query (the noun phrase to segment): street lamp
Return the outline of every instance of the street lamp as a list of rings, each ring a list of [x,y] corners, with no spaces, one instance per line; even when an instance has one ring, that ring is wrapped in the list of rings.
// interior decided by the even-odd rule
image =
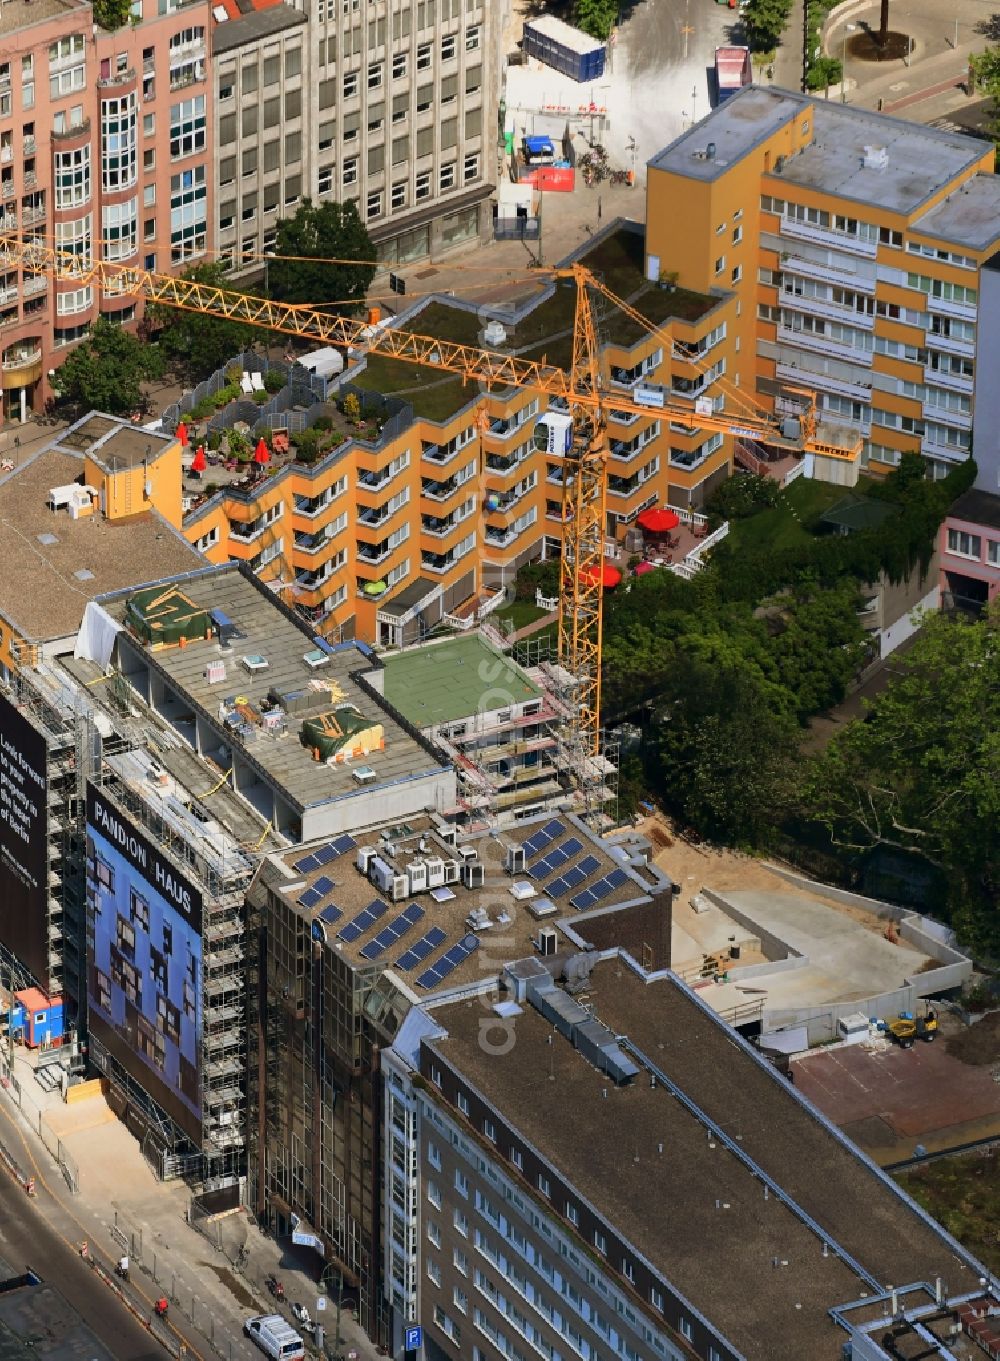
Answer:
[[[697,120],[696,110],[697,88],[693,87],[691,95],[692,105],[692,125],[693,127]]]
[[[841,102],[846,104],[846,65],[848,34],[856,30],[857,25],[850,23],[844,25],[842,61],[841,90]]]
[[[339,1261],[328,1263],[324,1266],[319,1282],[320,1293],[322,1291],[324,1282],[329,1272],[333,1270],[337,1270],[338,1276],[337,1304],[336,1313],[336,1334],[335,1349],[339,1357],[343,1343],[341,1328],[343,1289],[343,1264]]]

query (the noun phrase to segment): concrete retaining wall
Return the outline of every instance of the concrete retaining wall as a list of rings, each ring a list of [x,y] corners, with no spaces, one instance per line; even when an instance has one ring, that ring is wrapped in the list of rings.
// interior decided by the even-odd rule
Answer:
[[[778,962],[799,955],[796,951],[778,937],[762,928],[759,924],[733,904],[725,896],[707,888],[702,888],[701,894],[760,941],[760,947],[767,960]]]

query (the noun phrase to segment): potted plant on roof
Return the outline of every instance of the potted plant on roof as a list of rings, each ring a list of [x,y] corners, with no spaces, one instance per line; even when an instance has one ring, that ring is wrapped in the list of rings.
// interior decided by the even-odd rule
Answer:
[[[661,270],[658,281],[660,287],[672,292],[676,290],[679,275],[677,271],[669,271]]]

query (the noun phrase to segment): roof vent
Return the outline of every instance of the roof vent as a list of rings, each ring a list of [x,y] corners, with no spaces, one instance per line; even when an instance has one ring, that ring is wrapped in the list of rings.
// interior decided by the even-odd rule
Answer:
[[[94,580],[94,573],[88,569],[82,568],[74,571],[73,575],[78,580],[83,581]]]
[[[713,162],[716,158],[716,144],[713,140],[707,143],[705,154],[705,158]]]
[[[36,536],[39,543],[45,546],[50,546],[55,544],[59,541],[56,535],[49,533],[41,533]]]
[[[868,169],[883,170],[887,168],[889,163],[888,149],[883,146],[871,146],[865,145],[864,150],[863,166]]]
[[[489,346],[494,347],[504,344],[507,338],[507,331],[499,321],[493,320],[488,323],[483,332],[483,341]]]

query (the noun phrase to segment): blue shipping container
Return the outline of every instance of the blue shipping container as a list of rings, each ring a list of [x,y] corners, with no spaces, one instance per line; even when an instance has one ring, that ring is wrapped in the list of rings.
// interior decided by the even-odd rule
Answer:
[[[544,15],[525,24],[523,32],[523,50],[525,54],[538,60],[578,82],[594,81],[602,77],[605,70],[605,45],[560,20]]]

